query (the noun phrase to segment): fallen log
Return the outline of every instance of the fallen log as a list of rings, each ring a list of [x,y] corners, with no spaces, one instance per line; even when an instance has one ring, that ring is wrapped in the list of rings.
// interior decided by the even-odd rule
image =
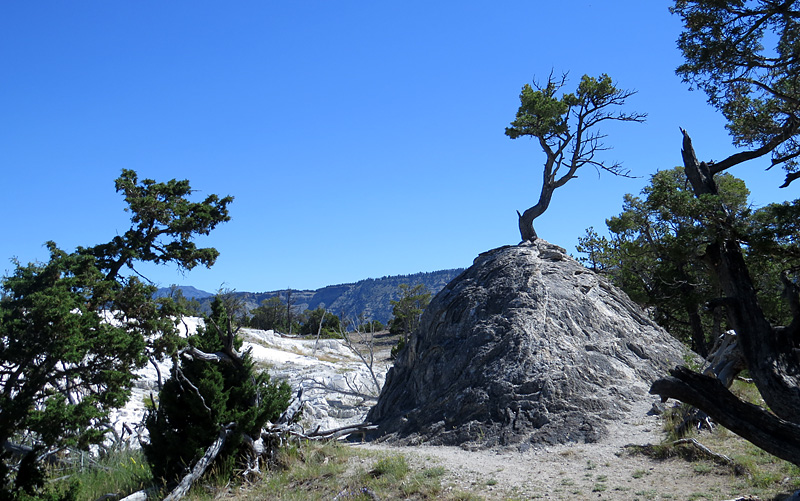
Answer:
[[[736,475],[743,475],[752,476],[746,468],[739,464],[729,457],[723,454],[714,452],[710,449],[693,438],[683,438],[673,442],[673,445],[689,444],[692,445],[699,450],[705,455],[720,464],[730,467]]]
[[[309,433],[302,432],[283,424],[273,425],[262,430],[262,438],[274,437],[282,434],[306,440],[325,440],[339,438],[343,436],[369,431],[376,430],[378,426],[366,422],[333,429],[320,431],[318,429]]]
[[[742,401],[730,392],[718,378],[698,374],[684,367],[678,367],[670,371],[671,376],[654,381],[649,393],[660,395],[663,401],[672,398],[704,410],[716,422],[769,453],[800,466],[800,425],[785,420],[758,406]]]

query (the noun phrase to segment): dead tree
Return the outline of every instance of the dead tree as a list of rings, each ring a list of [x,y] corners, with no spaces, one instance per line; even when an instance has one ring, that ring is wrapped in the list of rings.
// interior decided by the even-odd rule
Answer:
[[[731,393],[718,378],[695,373],[684,367],[675,368],[669,377],[658,380],[652,386],[651,393],[660,395],[662,399],[675,398],[703,410],[716,421],[768,452],[800,466],[800,363],[797,341],[800,336],[800,302],[791,284],[785,284],[794,318],[788,326],[772,326],[760,305],[736,234],[730,229],[734,226],[724,206],[719,206],[720,217],[708,223],[716,225],[718,238],[705,249],[706,262],[717,277],[725,296],[721,301],[725,306],[728,322],[735,332],[741,356],[770,412],[740,400]],[[697,197],[717,194],[717,187],[713,176],[732,166],[760,155],[752,152],[738,153],[718,163],[712,164],[698,161],[688,133],[683,131],[682,155],[687,176]],[[797,132],[797,126],[790,121],[785,125],[788,135]]]
[[[800,295],[796,276],[792,281],[785,275],[795,264],[788,264],[783,271],[784,298],[788,302],[790,314],[784,325],[771,325],[758,300],[756,288],[745,262],[741,243],[753,235],[737,235],[731,214],[714,198],[718,191],[715,176],[730,168],[755,159],[769,160],[770,168],[780,164],[786,169],[785,187],[799,178],[800,142],[800,87],[798,83],[800,60],[797,31],[800,5],[796,0],[749,0],[745,2],[718,2],[702,0],[680,0],[670,10],[682,18],[684,29],[677,40],[685,61],[675,71],[685,82],[707,93],[709,103],[723,114],[734,144],[745,149],[718,162],[700,162],[697,157],[688,133],[684,130],[682,153],[684,168],[695,195],[715,205],[714,214],[704,223],[714,230],[714,240],[704,250],[705,260],[720,284],[724,296],[717,302],[725,308],[728,325],[735,331],[738,349],[769,411],[740,401],[719,380],[681,368],[673,370],[670,377],[656,381],[650,390],[664,398],[676,398],[701,409],[717,421],[763,449],[800,466]],[[776,251],[796,252],[797,229],[788,229],[788,241],[778,242],[778,235],[771,235]]]
[[[353,354],[357,356],[369,373],[373,386],[372,390],[368,393],[377,397],[381,390],[381,386],[376,375],[374,366],[375,360],[375,333],[374,322],[370,321],[369,324],[370,332],[366,332],[366,328],[362,331],[363,324],[359,325],[358,321],[352,321],[354,329],[352,334],[356,334],[359,339],[355,340],[351,334],[342,329],[342,335],[345,345]]]
[[[310,388],[314,388],[347,396],[362,399],[356,406],[360,406],[369,401],[376,401],[381,390],[382,386],[376,373],[375,360],[375,335],[373,322],[369,322],[371,331],[367,332],[359,318],[350,322],[353,328],[351,332],[340,326],[340,334],[342,338],[342,342],[347,349],[356,356],[367,371],[369,376],[369,382],[365,383],[359,381],[358,376],[350,377],[345,372],[343,376],[347,389],[336,387],[314,377],[308,378]]]

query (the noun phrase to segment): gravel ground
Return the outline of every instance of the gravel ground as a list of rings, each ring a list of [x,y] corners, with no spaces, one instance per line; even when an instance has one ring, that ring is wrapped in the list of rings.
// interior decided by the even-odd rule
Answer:
[[[448,471],[443,479],[448,491],[464,491],[474,493],[486,499],[553,499],[574,500],[579,499],[628,500],[710,500],[749,499],[749,488],[742,478],[733,476],[727,468],[690,462],[680,459],[656,460],[626,451],[625,445],[659,444],[664,437],[659,417],[646,415],[653,401],[644,401],[633,409],[628,418],[614,423],[607,438],[597,443],[562,445],[517,452],[497,450],[467,451],[457,447],[423,446],[397,447],[385,444],[358,444],[353,447],[404,453],[411,459],[411,463],[424,468],[442,466]]]

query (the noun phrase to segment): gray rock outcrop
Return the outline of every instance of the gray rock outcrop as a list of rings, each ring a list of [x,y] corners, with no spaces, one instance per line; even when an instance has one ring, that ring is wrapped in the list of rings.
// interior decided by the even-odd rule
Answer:
[[[597,441],[605,435],[608,422],[625,416],[633,402],[651,399],[647,393],[651,382],[684,359],[686,349],[648,318],[644,311],[617,288],[567,255],[561,247],[541,241],[500,248],[480,255],[471,267],[448,284],[432,301],[423,316],[420,327],[391,370],[377,404],[366,419],[380,426],[374,437],[408,444],[421,443],[475,447],[515,446],[524,449],[531,445]]]

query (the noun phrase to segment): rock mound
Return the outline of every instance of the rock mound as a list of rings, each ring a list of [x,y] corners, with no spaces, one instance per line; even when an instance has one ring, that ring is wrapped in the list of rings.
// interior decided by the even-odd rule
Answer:
[[[567,255],[564,249],[542,241],[500,248],[480,255],[472,266],[456,278],[435,297],[421,319],[421,326],[391,369],[377,404],[366,418],[379,426],[377,438],[407,444],[460,445],[469,448],[478,448],[515,445],[523,450],[533,444],[595,442],[606,434],[606,423],[626,416],[632,403],[646,399],[650,383],[682,360],[687,350],[658,326],[620,290]]]

